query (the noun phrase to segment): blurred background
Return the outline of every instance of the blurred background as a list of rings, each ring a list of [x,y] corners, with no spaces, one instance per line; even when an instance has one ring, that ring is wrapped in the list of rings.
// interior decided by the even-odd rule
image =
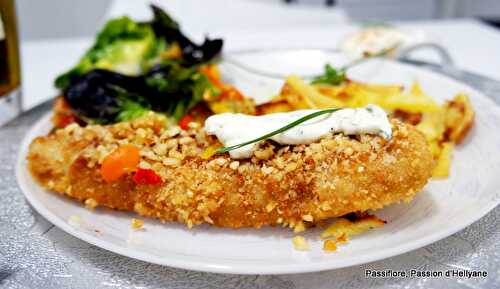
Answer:
[[[180,19],[188,31],[190,26],[208,25],[207,30],[216,30],[228,25],[235,29],[249,29],[258,26],[284,26],[296,23],[303,25],[342,23],[353,21],[363,21],[378,22],[400,20],[430,20],[456,18],[479,18],[495,25],[500,18],[500,0],[495,0],[164,0],[159,2],[164,3],[171,13]],[[57,0],[16,0],[18,15],[20,39],[27,40],[50,38],[83,37],[92,36],[105,20],[113,15],[125,13],[135,17],[147,17],[148,12],[143,0],[93,0],[79,1]],[[309,11],[316,13],[315,17],[310,17]],[[210,17],[210,24],[205,20]]]

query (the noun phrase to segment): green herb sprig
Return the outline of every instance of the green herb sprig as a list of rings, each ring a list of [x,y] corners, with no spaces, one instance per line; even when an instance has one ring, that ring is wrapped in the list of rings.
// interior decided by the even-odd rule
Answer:
[[[288,124],[274,131],[249,141],[228,147],[224,147],[217,149],[216,153],[223,153],[231,151],[245,146],[254,143],[269,139],[274,136],[283,132],[284,132],[309,120],[315,118],[324,114],[332,113],[342,109],[340,108],[333,108],[331,109],[326,109],[315,112],[312,113],[300,118],[299,119]]]
[[[392,46],[381,51],[377,53],[372,54],[368,54],[363,57],[353,61],[339,68],[333,68],[330,64],[326,64],[324,68],[324,74],[316,77],[312,79],[311,84],[340,85],[348,79],[346,74],[348,69],[353,67],[373,58],[382,57],[395,50],[401,43],[397,43],[396,45]]]
[[[316,77],[311,81],[311,84],[319,84],[338,85],[342,83],[346,80],[346,72],[347,68],[345,67],[339,68],[341,69],[336,69],[329,64],[326,64],[324,70],[325,70],[324,74]]]

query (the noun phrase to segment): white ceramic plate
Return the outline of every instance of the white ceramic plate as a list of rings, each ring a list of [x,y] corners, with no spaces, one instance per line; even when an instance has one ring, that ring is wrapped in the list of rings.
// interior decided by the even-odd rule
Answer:
[[[293,233],[286,229],[274,228],[232,230],[201,226],[188,230],[183,225],[172,223],[163,223],[150,219],[145,220],[144,231],[131,231],[130,225],[133,214],[101,209],[91,211],[84,208],[81,204],[45,191],[33,181],[26,167],[25,158],[30,141],[36,136],[46,134],[51,127],[48,115],[33,126],[22,144],[17,165],[17,176],[19,184],[27,199],[40,214],[69,234],[102,248],[127,256],[153,263],[194,270],[228,273],[253,274],[269,274],[310,272],[345,267],[382,259],[407,252],[421,247],[451,235],[482,217],[500,202],[500,135],[497,128],[500,123],[500,109],[489,99],[479,92],[448,78],[410,66],[384,60],[374,60],[350,71],[351,78],[382,83],[408,83],[418,78],[426,92],[439,101],[451,98],[456,92],[465,92],[469,94],[477,114],[475,126],[463,144],[456,148],[450,178],[439,181],[431,181],[411,203],[395,205],[376,211],[377,215],[388,222],[385,226],[355,237],[347,245],[341,246],[335,254],[322,252],[322,242],[319,238],[320,229],[312,229],[303,234],[310,242],[311,248],[310,252],[300,252],[293,249],[291,240]],[[292,67],[275,54],[258,53],[248,58],[251,63],[263,63],[270,67],[278,67],[283,71],[297,71],[293,68],[311,66],[312,71],[320,66],[312,59],[296,57]],[[82,219],[79,227],[69,225],[68,218],[75,215]],[[266,87],[279,87],[279,82]]]

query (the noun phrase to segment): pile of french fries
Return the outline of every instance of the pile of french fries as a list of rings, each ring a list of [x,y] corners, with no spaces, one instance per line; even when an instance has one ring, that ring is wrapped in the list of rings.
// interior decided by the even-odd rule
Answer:
[[[460,143],[472,126],[474,117],[474,112],[468,97],[464,94],[457,94],[454,99],[440,105],[431,97],[423,92],[418,82],[414,82],[409,89],[399,85],[381,85],[364,83],[348,80],[339,85],[310,84],[295,76],[289,76],[279,94],[270,102],[259,106],[256,111],[261,114],[290,111],[300,109],[318,109],[338,107],[360,107],[370,104],[376,104],[383,108],[392,116],[416,126],[426,137],[436,162],[433,174],[434,178],[445,178],[449,176],[452,153],[455,145]]]

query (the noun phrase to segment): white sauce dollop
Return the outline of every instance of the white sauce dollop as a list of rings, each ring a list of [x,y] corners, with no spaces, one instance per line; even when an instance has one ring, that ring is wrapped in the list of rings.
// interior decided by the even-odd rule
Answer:
[[[425,37],[422,31],[404,30],[391,27],[369,27],[353,33],[346,37],[344,40],[340,42],[339,49],[354,59],[364,58],[367,54],[372,55],[380,53],[386,50],[394,48],[394,50],[402,49],[415,44],[423,42]]]
[[[386,114],[383,109],[375,105],[369,105],[364,108],[351,109],[351,108],[342,109],[333,113],[322,115],[307,121],[270,138],[280,144],[287,145],[308,144],[316,141],[330,133],[343,133],[347,135],[366,134],[376,134],[390,140],[392,133],[392,129]],[[226,113],[211,116],[206,120],[204,130],[211,135],[215,135],[222,144],[227,147],[240,144],[257,138],[274,131],[286,125],[318,110],[300,110],[291,112],[270,114],[259,116],[255,116],[240,114]],[[233,159],[248,158],[252,156],[258,144],[254,143],[228,152]]]

